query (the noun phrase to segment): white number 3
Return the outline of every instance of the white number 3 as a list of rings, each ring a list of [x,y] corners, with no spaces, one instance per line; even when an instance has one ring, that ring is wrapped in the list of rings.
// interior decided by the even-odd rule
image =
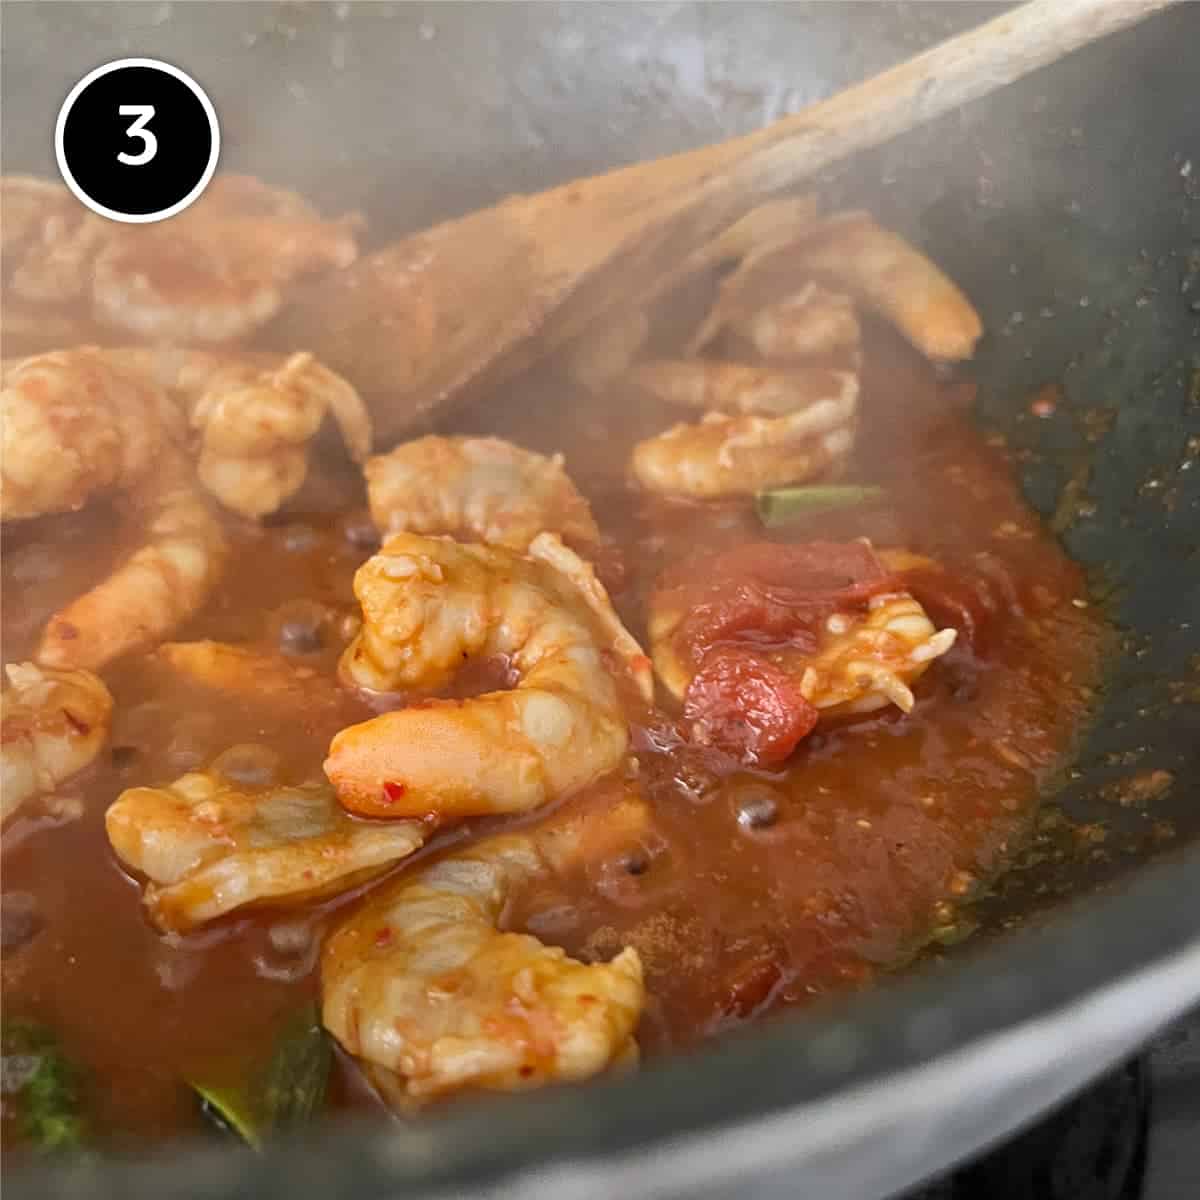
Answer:
[[[120,116],[133,116],[137,118],[125,131],[126,137],[142,139],[143,149],[136,154],[118,152],[117,160],[127,165],[144,165],[153,159],[157,153],[158,143],[154,133],[144,127],[155,115],[155,107],[148,105],[120,105],[118,111]]]

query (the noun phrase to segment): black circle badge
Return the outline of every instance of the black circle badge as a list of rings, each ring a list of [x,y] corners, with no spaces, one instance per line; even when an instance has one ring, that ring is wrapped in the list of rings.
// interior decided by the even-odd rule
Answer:
[[[167,63],[149,58],[125,58],[94,69],[74,86],[59,111],[55,135],[55,150],[62,179],[79,200],[94,211],[113,220],[130,223],[150,223],[170,217],[190,205],[205,190],[216,168],[221,139],[216,113],[207,95],[189,75]]]

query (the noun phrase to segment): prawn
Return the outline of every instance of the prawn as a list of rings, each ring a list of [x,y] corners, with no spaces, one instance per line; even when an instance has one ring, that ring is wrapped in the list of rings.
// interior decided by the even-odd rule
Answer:
[[[19,266],[21,250],[50,239],[56,223],[75,215],[83,216],[83,207],[71,203],[69,191],[63,186],[34,176],[9,175],[0,177],[0,203],[2,207],[0,226],[0,252],[3,256],[2,265],[6,275],[14,271],[14,257]]]
[[[857,376],[854,372],[814,366],[791,368],[696,359],[692,360],[659,360],[643,363],[628,373],[627,381],[658,399],[672,405],[729,414],[781,416],[804,410],[832,396],[857,395]]]
[[[595,547],[602,537],[587,502],[564,471],[562,455],[547,457],[497,438],[446,437],[430,436],[402,444],[387,454],[371,458],[364,467],[372,516],[378,528],[385,533],[408,532],[465,537],[523,552],[542,531],[554,532],[579,549]]]
[[[2,210],[0,241],[5,287],[17,299],[41,305],[65,304],[78,299],[84,292],[87,269],[112,223],[102,222],[82,207],[64,186],[31,176],[9,176],[0,178],[0,203]]]
[[[817,206],[814,196],[801,196],[773,200],[756,207],[709,242],[692,252],[677,268],[663,276],[644,298],[645,303],[667,295],[690,278],[730,261],[761,253],[783,240],[792,240],[817,218]],[[601,325],[578,334],[557,356],[558,371],[595,394],[603,391],[627,370],[650,336],[652,324],[644,308],[635,308],[619,312],[607,312]]]
[[[716,302],[686,347],[688,355],[696,354],[710,343],[723,328],[728,327],[751,343],[762,357],[769,360],[801,359],[849,353],[856,357],[861,337],[859,322],[852,300],[842,293],[825,289],[811,280],[797,288],[789,287],[783,296],[752,304],[738,290],[739,277],[734,276],[723,285]]]
[[[468,1088],[507,1091],[588,1078],[614,1065],[637,1061],[635,1030],[645,999],[642,964],[635,948],[625,948],[608,963],[584,964],[529,935],[501,931],[502,913],[517,891],[540,877],[564,869],[581,855],[582,820],[568,825],[491,838],[449,854],[386,885],[334,933],[324,948],[321,972],[323,1023],[348,1052],[364,1060],[371,1077],[396,1107],[405,1110]],[[625,822],[620,812],[602,825],[620,828]]]
[[[499,660],[507,664],[515,687],[462,700],[428,700],[345,729],[334,738],[324,767],[344,806],[363,816],[466,815],[526,811],[583,787],[620,765],[630,739],[617,678],[622,675],[644,703],[653,695],[649,660],[621,624],[593,569],[552,534],[542,533],[530,544],[528,557],[500,548],[397,533],[356,574],[354,588],[363,610],[363,627],[342,656],[339,672],[346,683],[375,693],[443,688],[467,660]]]
[[[354,821],[343,812],[328,784],[250,786],[227,779],[216,769],[188,773],[166,787],[137,787],[124,791],[106,812],[106,832],[114,850],[125,866],[147,878],[143,900],[154,923],[166,932],[184,932],[248,905],[297,904],[351,889],[416,851],[424,842],[430,828],[421,822],[405,821],[372,824]]]
[[[887,555],[876,557],[865,543],[759,547],[768,558],[760,565],[748,559],[754,547],[733,552],[726,567],[719,561],[708,564],[702,589],[662,586],[651,595],[648,631],[655,669],[670,694],[683,705],[695,741],[734,750],[750,761],[778,761],[821,720],[875,711],[891,704],[908,714],[916,703],[910,687],[956,643],[955,628],[937,629],[919,602],[883,566]],[[774,731],[755,731],[755,723],[779,726]],[[828,580],[844,581],[830,589]]]
[[[716,401],[735,412],[707,412],[698,424],[677,424],[633,447],[631,471],[641,487],[664,494],[702,499],[751,494],[759,490],[819,477],[839,467],[854,445],[860,387],[857,372],[817,368],[788,371],[698,360],[646,365],[635,373],[637,380],[660,396],[704,408]]]
[[[745,326],[760,309],[779,302],[814,283],[830,287],[870,306],[898,329],[911,344],[931,360],[969,359],[982,332],[980,317],[966,296],[940,268],[901,236],[879,226],[867,212],[849,211],[835,214],[804,229],[790,241],[778,240],[747,256],[722,283],[716,304],[688,346],[692,354],[711,341],[726,324]]]
[[[40,665],[59,668],[98,668],[126,653],[152,646],[200,609],[221,575],[227,554],[227,542],[221,525],[192,479],[190,469],[181,454],[170,445],[164,446],[154,469],[124,498],[135,520],[144,523],[144,543],[108,577],[49,619],[34,656]]]
[[[916,349],[932,360],[954,361],[970,358],[983,329],[980,317],[964,293],[940,268],[901,236],[883,228],[864,214],[851,213],[826,219],[807,241],[801,260],[806,273],[842,289],[871,306],[894,325]]]
[[[95,346],[51,352],[4,364],[0,406],[0,434],[3,452],[0,464],[0,513],[5,521],[79,509],[99,493],[127,488],[136,483],[156,460],[174,416],[156,383]]]
[[[228,507],[251,518],[272,512],[301,485],[307,470],[306,447],[328,411],[335,417],[352,456],[360,460],[370,451],[370,418],[356,390],[305,352],[284,357],[162,349],[86,347],[37,355],[5,365],[0,407],[3,418],[3,460],[0,511],[6,520],[80,508],[98,492],[131,488],[170,442],[183,442],[189,425],[200,437],[197,470],[202,483]]]
[[[801,694],[826,716],[876,711],[891,702],[907,714],[915,703],[910,687],[936,659],[949,651],[958,636],[953,628],[937,631],[920,604],[907,592],[870,597],[867,614],[835,613],[826,618],[816,653],[772,652],[772,656],[801,678]],[[686,613],[653,605],[648,624],[653,660],[660,679],[674,697],[682,702],[696,672],[672,640]]]
[[[824,622],[827,635],[816,654],[803,659],[800,693],[826,716],[872,712],[893,704],[907,715],[916,703],[910,686],[926,672],[933,661],[947,653],[957,640],[957,630],[949,627],[938,631],[920,603],[907,591],[870,597],[866,616],[857,621],[832,615]]]
[[[9,177],[2,182],[5,211],[4,250],[14,265],[6,274],[6,287],[21,300],[85,306],[96,320],[124,333],[158,341],[217,343],[245,337],[269,320],[283,304],[289,284],[302,277],[347,266],[357,257],[356,233],[362,220],[354,215],[328,222],[296,194],[273,188],[249,176],[219,175],[194,205],[167,221],[150,226],[124,227],[85,212],[62,186],[29,177]]]
[[[729,322],[733,330],[750,341],[763,358],[771,360],[811,358],[835,354],[849,354],[857,361],[861,332],[854,305],[848,296],[824,289],[811,281],[797,292],[774,304],[767,305],[745,316],[736,316]]]
[[[6,685],[0,695],[0,736],[3,748],[0,787],[0,820],[5,821],[30,798],[52,791],[91,763],[107,739],[114,699],[103,682],[88,670],[51,670],[30,662],[5,666]]]
[[[334,417],[352,459],[360,462],[369,454],[372,434],[369,414],[356,389],[305,351],[286,356],[136,349],[115,352],[185,401],[189,424],[201,439],[196,471],[203,485],[227,507],[246,517],[257,518],[273,512],[300,487],[307,473],[306,448],[328,413]]]

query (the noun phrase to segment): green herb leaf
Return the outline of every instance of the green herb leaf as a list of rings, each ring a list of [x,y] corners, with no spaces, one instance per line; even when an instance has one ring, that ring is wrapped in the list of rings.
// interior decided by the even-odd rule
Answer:
[[[238,1138],[257,1151],[262,1149],[262,1114],[257,1111],[250,1090],[240,1085],[221,1087],[192,1082],[189,1085],[198,1098],[201,1115],[210,1126],[225,1136]]]
[[[273,1131],[307,1123],[321,1108],[324,1101],[332,1060],[330,1041],[321,1024],[317,1005],[308,1006],[293,1018],[283,1030],[264,1080],[263,1103]]]
[[[65,1055],[52,1032],[34,1021],[16,1020],[4,1023],[2,1036],[4,1087],[6,1096],[14,1096],[21,1131],[33,1147],[45,1154],[62,1154],[82,1151],[89,1143],[89,1130],[82,1112],[82,1073]]]
[[[212,1085],[191,1081],[190,1086],[197,1095],[204,1117],[219,1130],[234,1134],[258,1151],[271,1135],[310,1122],[323,1108],[332,1061],[331,1041],[321,1025],[317,1006],[310,1003],[286,1022],[266,1063],[254,1067],[246,1080],[230,1085]]]
[[[812,485],[773,489],[758,493],[755,499],[756,511],[762,523],[768,527],[779,526],[817,512],[861,505],[880,499],[884,494],[883,488],[875,485]]]

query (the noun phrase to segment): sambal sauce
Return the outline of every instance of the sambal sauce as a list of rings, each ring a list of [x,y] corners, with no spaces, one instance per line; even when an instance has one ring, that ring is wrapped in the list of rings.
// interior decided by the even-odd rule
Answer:
[[[629,1066],[766,1015],[869,984],[951,931],[1023,844],[1042,790],[1068,760],[1098,679],[1105,627],[1086,599],[1083,575],[1023,502],[1005,452],[970,424],[971,385],[938,370],[864,310],[862,328],[844,296],[812,287],[764,321],[736,309],[736,288],[722,291],[729,321],[709,352],[731,359],[833,329],[838,343],[817,367],[751,368],[687,357],[599,388],[541,375],[444,419],[438,470],[466,470],[490,498],[515,478],[544,501],[549,529],[517,542],[513,513],[469,546],[472,505],[395,458],[361,469],[333,448],[304,463],[298,437],[270,470],[232,471],[269,437],[197,408],[213,425],[199,476],[224,503],[118,485],[86,506],[4,526],[4,663],[32,664],[50,619],[111,574],[139,544],[138,504],[166,505],[156,527],[171,628],[121,628],[123,652],[93,662],[111,697],[111,728],[92,762],[60,772],[7,816],[3,834],[4,1012],[44,1027],[79,1070],[94,1141],[135,1146],[200,1128],[198,1096],[236,1087],[300,1011],[334,1058],[326,1106],[413,1108],[445,1098],[468,1059],[478,1087],[507,1090]],[[807,509],[767,527],[752,498],[787,473],[861,487],[860,503]],[[858,215],[853,236],[875,240],[909,270],[937,270]],[[365,457],[352,388],[334,409],[350,455]],[[381,518],[374,489],[386,466],[391,494],[410,495],[404,523]],[[325,368],[294,354],[268,378],[280,390]],[[65,700],[54,728],[70,745],[94,733]],[[5,745],[31,745],[51,728],[22,712]],[[115,388],[129,366],[103,353],[86,362]],[[6,1094],[3,1137],[16,1146],[30,1133]],[[562,1021],[587,1031],[575,1060],[561,1055]],[[945,279],[938,294],[953,313],[969,305]],[[478,1005],[484,1017],[455,1026],[455,1005]],[[919,343],[901,303],[885,315]],[[9,679],[46,694],[35,669]],[[979,330],[970,313],[961,354],[968,356]],[[349,386],[321,373],[322,395]]]

